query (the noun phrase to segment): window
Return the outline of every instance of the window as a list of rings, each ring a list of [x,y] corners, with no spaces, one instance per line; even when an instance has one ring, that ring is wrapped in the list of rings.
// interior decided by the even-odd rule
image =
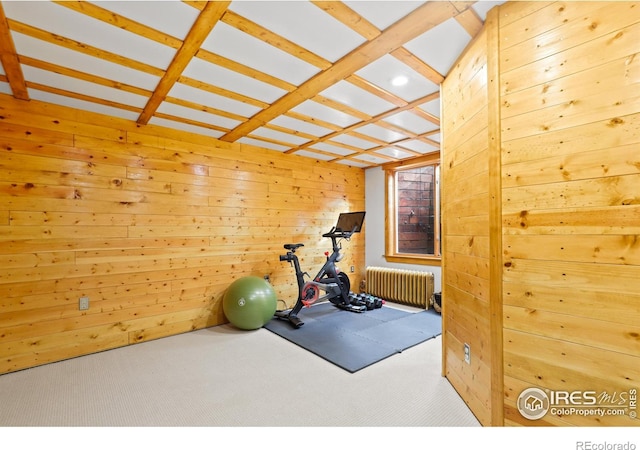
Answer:
[[[408,161],[384,165],[386,180],[386,260],[392,262],[440,265],[440,247],[439,169],[440,169],[439,153],[434,153]]]

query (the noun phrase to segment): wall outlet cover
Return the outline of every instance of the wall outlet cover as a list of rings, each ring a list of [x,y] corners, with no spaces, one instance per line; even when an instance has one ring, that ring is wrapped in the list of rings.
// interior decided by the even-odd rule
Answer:
[[[79,302],[79,310],[88,310],[89,308],[89,297],[80,297]]]

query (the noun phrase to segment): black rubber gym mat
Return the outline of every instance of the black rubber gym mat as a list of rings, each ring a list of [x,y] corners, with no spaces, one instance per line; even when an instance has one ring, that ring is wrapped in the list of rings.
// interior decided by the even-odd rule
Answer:
[[[339,309],[327,302],[302,309],[298,316],[305,322],[301,328],[294,328],[288,321],[273,319],[263,327],[268,330],[344,369],[353,373],[413,346],[440,335],[442,331],[441,316],[432,309],[413,313],[387,306],[361,313],[356,313]]]

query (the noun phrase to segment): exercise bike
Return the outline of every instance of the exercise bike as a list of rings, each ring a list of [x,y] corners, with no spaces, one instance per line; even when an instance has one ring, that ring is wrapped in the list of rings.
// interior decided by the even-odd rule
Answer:
[[[305,276],[309,277],[308,273],[302,271],[296,251],[305,244],[300,243],[283,245],[287,252],[279,257],[280,261],[287,261],[292,265],[295,271],[298,290],[298,297],[293,309],[276,311],[274,317],[280,319],[289,321],[296,328],[300,328],[304,323],[297,315],[304,306],[308,307],[317,301],[327,300],[337,307],[351,312],[363,312],[367,309],[364,305],[352,304],[350,293],[350,281],[346,273],[340,271],[336,265],[344,256],[341,252],[341,239],[349,240],[354,233],[360,232],[364,218],[365,212],[357,212],[355,213],[341,213],[336,224],[329,232],[322,235],[332,240],[332,253],[325,252],[326,261],[317,274],[312,280],[305,281]]]

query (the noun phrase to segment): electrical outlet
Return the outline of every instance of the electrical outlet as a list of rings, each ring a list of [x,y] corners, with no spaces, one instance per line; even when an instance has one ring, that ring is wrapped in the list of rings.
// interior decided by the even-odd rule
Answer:
[[[88,310],[89,308],[89,297],[80,297],[79,302],[79,310]]]
[[[470,346],[469,344],[465,343],[464,346],[464,361],[468,364],[470,364],[471,355]]]
[[[353,266],[350,267],[350,272],[353,273],[355,272],[355,267]]]

